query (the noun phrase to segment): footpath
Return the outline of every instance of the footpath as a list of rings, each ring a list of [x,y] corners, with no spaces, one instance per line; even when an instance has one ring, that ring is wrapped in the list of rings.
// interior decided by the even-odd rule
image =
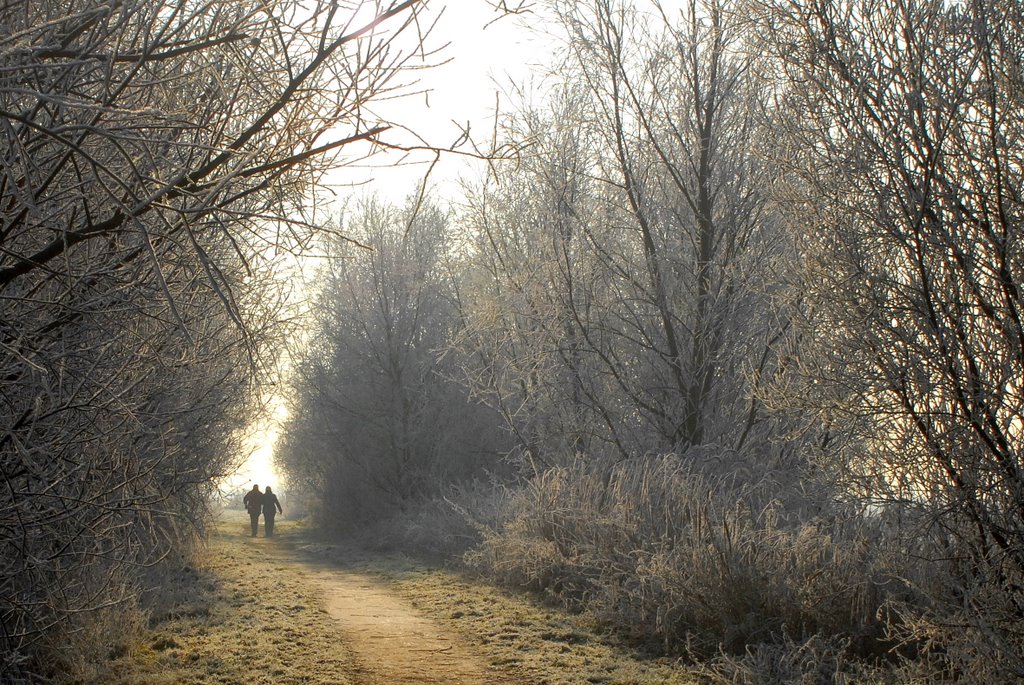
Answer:
[[[134,643],[113,649],[109,669],[94,682],[115,685],[228,685],[256,683],[271,685],[390,685],[438,683],[453,685],[583,685],[602,682],[617,685],[687,684],[698,682],[667,660],[647,660],[603,635],[584,617],[567,614],[523,597],[397,556],[381,557],[315,540],[299,521],[279,520],[273,538],[250,537],[245,512],[225,512],[197,563],[178,572],[161,588],[167,599]]]

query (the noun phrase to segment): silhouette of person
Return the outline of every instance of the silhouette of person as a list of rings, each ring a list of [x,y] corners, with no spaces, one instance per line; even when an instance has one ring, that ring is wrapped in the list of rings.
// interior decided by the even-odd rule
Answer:
[[[284,513],[277,496],[272,492],[271,486],[267,486],[262,497],[262,511],[264,516],[265,526],[265,537],[273,537],[274,521],[277,512]]]
[[[257,485],[254,484],[252,490],[248,491],[243,499],[243,503],[250,516],[251,528],[251,536],[256,538],[258,529],[258,520],[260,515],[263,499],[263,495],[260,491]]]

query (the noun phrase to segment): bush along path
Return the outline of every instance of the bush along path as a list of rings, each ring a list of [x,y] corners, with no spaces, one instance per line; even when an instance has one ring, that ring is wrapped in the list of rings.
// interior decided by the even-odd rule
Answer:
[[[699,682],[668,661],[647,660],[603,636],[583,617],[570,615],[442,569],[429,568],[400,556],[383,557],[316,540],[299,522],[279,521],[274,538],[250,538],[245,514],[229,512],[222,517],[195,565],[182,568],[162,589],[164,600],[133,644],[112,645],[108,667],[91,682],[125,685],[264,683],[279,685],[387,685],[430,683],[477,685],[620,683],[626,685]]]

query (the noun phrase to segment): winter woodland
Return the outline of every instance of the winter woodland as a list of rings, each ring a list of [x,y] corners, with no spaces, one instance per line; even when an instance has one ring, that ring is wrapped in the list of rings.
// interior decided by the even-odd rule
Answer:
[[[344,2],[280,0],[13,1],[0,6],[0,403],[0,681],[33,682],[95,657],[109,635],[129,629],[166,565],[200,539],[218,481],[237,466],[245,433],[273,381],[288,400],[289,417],[277,446],[277,465],[320,526],[441,557],[595,615],[610,627],[658,652],[704,665],[709,682],[1015,682],[1024,675],[1024,5],[1011,1],[547,0],[498,8],[546,26],[560,42],[541,97],[510,97],[487,136],[453,151],[489,160],[455,197],[436,197],[426,182],[397,204],[361,190],[325,209],[319,184],[330,171],[391,147],[395,130],[416,122],[379,119],[373,104],[404,92],[417,70],[443,59],[424,0],[378,1],[375,18]],[[281,278],[282,265],[315,254],[316,275],[301,312]]]

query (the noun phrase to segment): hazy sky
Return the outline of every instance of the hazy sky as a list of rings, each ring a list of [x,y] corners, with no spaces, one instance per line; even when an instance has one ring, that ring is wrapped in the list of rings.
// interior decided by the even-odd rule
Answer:
[[[428,47],[442,48],[435,58],[441,65],[416,73],[419,83],[406,90],[427,92],[371,106],[380,116],[406,125],[432,145],[449,146],[459,135],[460,127],[469,124],[471,134],[482,143],[490,140],[497,92],[502,109],[510,104],[507,94],[511,83],[524,83],[548,63],[551,43],[525,27],[526,23],[537,19],[536,15],[503,16],[486,0],[432,0],[427,11],[429,19],[440,15],[436,28],[428,39]],[[352,179],[369,182],[366,186],[396,202],[414,190],[433,158],[432,154],[420,153],[408,157],[417,163],[397,170],[385,168],[347,170],[336,177],[343,183]],[[450,190],[454,177],[466,171],[467,163],[456,157],[443,157],[430,174],[432,182]],[[391,138],[414,144],[413,137],[392,132]],[[385,165],[396,156],[376,159],[374,164]]]

